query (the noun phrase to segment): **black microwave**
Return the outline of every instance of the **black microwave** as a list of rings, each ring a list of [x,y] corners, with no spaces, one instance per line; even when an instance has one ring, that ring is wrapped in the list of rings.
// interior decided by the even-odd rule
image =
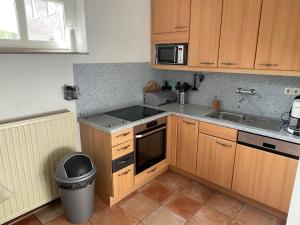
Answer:
[[[184,43],[185,44],[158,44],[155,46],[156,52],[155,63],[158,64],[170,64],[183,65],[187,65],[187,56],[188,44]]]

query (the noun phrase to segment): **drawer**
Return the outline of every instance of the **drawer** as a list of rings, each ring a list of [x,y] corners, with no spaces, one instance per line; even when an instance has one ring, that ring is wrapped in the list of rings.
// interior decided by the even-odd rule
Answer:
[[[154,165],[146,170],[135,176],[135,184],[144,184],[147,182],[151,180],[162,173],[167,170],[167,162],[168,161],[164,160]]]
[[[130,129],[126,129],[112,134],[111,136],[112,146],[115,146],[128,141],[133,139],[133,128],[128,128]]]
[[[113,147],[112,150],[112,158],[113,160],[121,157],[128,154],[134,150],[133,147],[133,140],[129,140],[131,141],[128,141],[119,145]]]
[[[237,138],[237,130],[220,126],[208,123],[202,122],[200,122],[199,125],[199,133],[202,133],[213,136],[228,140],[236,142]]]
[[[134,163],[134,152],[132,152],[128,154],[116,159],[112,161],[112,173],[114,173]]]
[[[132,165],[130,165],[117,172],[113,174],[113,180],[112,189],[113,187],[112,195],[115,197],[123,194],[129,190],[134,184],[134,166]]]

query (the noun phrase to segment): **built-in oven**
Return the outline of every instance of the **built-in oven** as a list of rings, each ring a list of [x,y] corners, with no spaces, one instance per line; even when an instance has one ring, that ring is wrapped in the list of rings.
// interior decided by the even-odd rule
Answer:
[[[166,116],[153,121],[134,127],[135,143],[135,173],[138,174],[149,168],[154,165],[166,158],[166,125],[167,121]]]

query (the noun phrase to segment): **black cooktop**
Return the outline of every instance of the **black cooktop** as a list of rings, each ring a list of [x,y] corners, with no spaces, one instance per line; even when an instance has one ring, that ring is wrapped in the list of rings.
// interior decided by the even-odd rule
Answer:
[[[106,114],[129,121],[133,122],[138,120],[153,116],[159,114],[164,113],[164,111],[146,107],[137,105],[113,111],[111,111],[104,114]]]

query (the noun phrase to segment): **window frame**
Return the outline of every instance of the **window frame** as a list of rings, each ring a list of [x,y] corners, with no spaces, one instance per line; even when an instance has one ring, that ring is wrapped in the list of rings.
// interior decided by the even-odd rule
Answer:
[[[28,36],[26,15],[25,6],[24,0],[14,0],[15,4],[15,8],[17,23],[18,27],[19,39],[0,39],[0,53],[1,49],[8,50],[25,49],[29,50],[38,51],[58,51],[67,52],[71,51],[70,34],[70,29],[74,29],[75,24],[71,21],[75,21],[74,8],[75,10],[74,0],[62,0],[64,7],[64,21],[65,41],[53,41],[33,40],[29,40]]]

